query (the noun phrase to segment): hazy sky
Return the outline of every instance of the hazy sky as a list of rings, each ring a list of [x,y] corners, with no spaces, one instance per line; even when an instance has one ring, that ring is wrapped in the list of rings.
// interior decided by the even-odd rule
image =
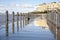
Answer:
[[[10,12],[14,11],[17,12],[17,11],[20,12],[29,12],[35,10],[35,5],[41,4],[44,3],[56,2],[60,2],[60,0],[0,0],[0,12],[5,12],[7,10]]]

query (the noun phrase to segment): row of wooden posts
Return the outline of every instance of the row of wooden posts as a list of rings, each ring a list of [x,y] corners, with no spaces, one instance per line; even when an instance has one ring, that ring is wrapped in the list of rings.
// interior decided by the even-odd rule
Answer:
[[[6,36],[8,36],[8,27],[9,29],[8,25],[9,21],[8,23],[9,19],[8,16],[9,18],[8,13],[8,11],[6,11]],[[12,15],[12,32],[14,33],[15,32],[14,29],[14,14],[15,14],[13,10]],[[16,17],[17,15],[17,31],[19,31],[19,13],[18,11]],[[22,16],[20,12],[20,26],[22,29]],[[24,17],[23,19],[23,28],[24,26]],[[29,22],[28,21],[27,17],[28,19],[28,15],[26,18],[27,20],[25,21]]]

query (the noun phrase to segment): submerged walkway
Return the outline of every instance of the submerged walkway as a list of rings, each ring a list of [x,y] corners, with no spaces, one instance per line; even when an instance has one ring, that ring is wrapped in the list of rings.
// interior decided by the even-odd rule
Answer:
[[[39,26],[36,26],[35,21],[37,21],[35,20],[35,21],[33,21],[33,22],[27,25],[23,28],[22,29],[20,28],[19,32],[16,31],[16,25],[15,25],[15,33],[14,34],[12,33],[12,25],[11,24],[9,24],[9,36],[6,38],[6,36],[5,36],[5,28],[4,28],[0,30],[0,40],[54,40],[53,34],[51,33],[51,31],[49,30],[49,27],[47,25],[46,28],[43,28]],[[16,24],[16,23],[15,24]]]

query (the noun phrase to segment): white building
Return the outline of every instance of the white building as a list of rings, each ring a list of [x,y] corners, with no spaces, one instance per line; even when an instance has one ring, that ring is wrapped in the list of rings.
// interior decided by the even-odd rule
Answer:
[[[60,3],[54,2],[46,4],[45,3],[40,5],[36,5],[36,10],[34,11],[41,11],[52,10],[60,9]]]

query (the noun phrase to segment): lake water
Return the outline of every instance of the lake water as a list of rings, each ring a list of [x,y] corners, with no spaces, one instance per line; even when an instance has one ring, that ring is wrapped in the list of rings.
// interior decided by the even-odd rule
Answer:
[[[5,32],[6,28],[5,30],[5,25],[3,25],[3,29],[0,29],[0,40],[54,40],[54,36],[53,35],[49,29],[49,27],[47,25],[46,28],[42,28],[41,26],[36,26],[34,23],[34,21],[30,23],[29,24],[24,26],[24,29],[22,26],[22,29],[19,25],[19,32],[17,32],[17,26],[15,21],[15,25],[14,28],[15,26],[15,31],[13,35],[12,30],[12,24],[10,22],[9,27],[9,36],[7,37],[5,36]],[[20,24],[20,23],[19,22],[19,24]]]

